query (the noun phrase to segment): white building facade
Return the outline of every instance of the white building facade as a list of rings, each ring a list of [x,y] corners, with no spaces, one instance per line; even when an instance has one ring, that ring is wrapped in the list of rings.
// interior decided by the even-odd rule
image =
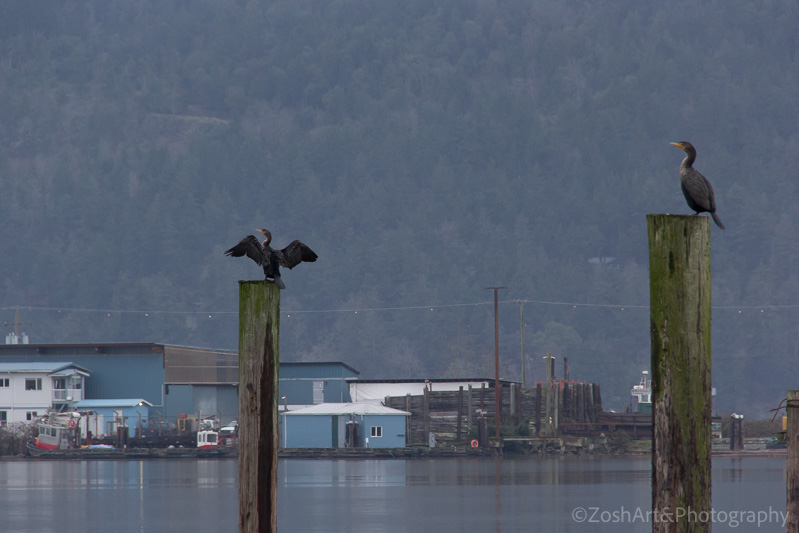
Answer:
[[[84,381],[91,374],[88,370],[72,363],[0,363],[0,426],[16,422],[31,422],[43,415],[50,409],[59,410],[71,410],[75,403],[84,399]]]

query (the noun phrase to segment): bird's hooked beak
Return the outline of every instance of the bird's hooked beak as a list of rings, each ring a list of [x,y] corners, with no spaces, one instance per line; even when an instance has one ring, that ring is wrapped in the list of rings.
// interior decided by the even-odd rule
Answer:
[[[669,144],[677,147],[681,149],[683,149],[683,145],[682,142],[670,142]]]
[[[258,229],[255,231],[259,231],[257,232],[264,234],[262,235],[266,235],[266,230],[262,229]]]

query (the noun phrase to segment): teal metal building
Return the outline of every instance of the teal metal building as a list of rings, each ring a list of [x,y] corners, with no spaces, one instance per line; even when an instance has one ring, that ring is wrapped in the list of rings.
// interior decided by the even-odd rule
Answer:
[[[105,343],[100,344],[30,344],[0,345],[0,362],[47,362],[70,361],[89,370],[92,376],[85,381],[84,399],[100,400],[140,398],[152,405],[150,409],[158,412],[167,419],[175,419],[180,412],[194,416],[219,416],[223,424],[238,417],[238,356],[237,352],[153,343]]]
[[[406,446],[406,418],[411,413],[372,403],[326,403],[293,410],[280,412],[281,431],[280,446],[284,448],[331,448],[354,447],[387,448],[402,448]]]
[[[290,405],[312,405],[322,403],[347,403],[352,401],[350,395],[349,382],[357,379],[359,372],[345,363],[339,362],[280,362],[279,393],[280,403]]]
[[[0,363],[46,363],[70,361],[90,371],[91,377],[85,381],[84,400],[99,400],[140,398],[152,405],[150,419],[156,420],[160,416],[173,424],[180,413],[195,418],[215,417],[222,426],[238,418],[238,353],[234,351],[209,349],[156,343],[100,343],[96,344],[24,344],[0,345]],[[279,396],[281,405],[304,406],[327,402],[351,402],[349,382],[357,379],[359,372],[345,363],[337,362],[285,362],[280,364]]]
[[[150,403],[141,398],[129,399],[91,400],[83,400],[75,404],[76,409],[84,411],[92,411],[101,416],[105,427],[101,428],[89,428],[95,435],[104,434],[113,434],[116,428],[109,425],[119,423],[128,427],[129,437],[135,437],[139,427],[147,427]]]

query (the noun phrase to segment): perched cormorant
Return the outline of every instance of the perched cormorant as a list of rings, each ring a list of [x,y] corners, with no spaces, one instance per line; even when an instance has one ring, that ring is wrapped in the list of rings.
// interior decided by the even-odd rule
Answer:
[[[716,213],[716,206],[713,188],[708,180],[698,171],[692,166],[696,158],[696,150],[690,142],[684,141],[669,143],[685,151],[686,155],[681,164],[680,173],[681,187],[686,200],[690,208],[698,214],[701,212],[708,212],[711,216],[718,227],[725,230],[725,227],[719,218]]]
[[[235,246],[226,251],[224,255],[236,257],[247,256],[263,267],[266,280],[272,279],[279,289],[286,289],[281,279],[279,267],[283,266],[291,269],[302,262],[315,262],[318,256],[307,245],[296,239],[280,251],[270,247],[272,237],[270,232],[265,229],[258,229],[266,238],[261,244],[255,236],[251,235],[244,238]]]

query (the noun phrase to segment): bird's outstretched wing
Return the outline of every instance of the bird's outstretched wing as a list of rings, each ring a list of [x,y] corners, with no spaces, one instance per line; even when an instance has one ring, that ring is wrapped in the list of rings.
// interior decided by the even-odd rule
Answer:
[[[295,240],[286,247],[281,250],[276,250],[276,254],[280,265],[291,269],[302,262],[315,262],[318,256],[305,244],[298,240]]]
[[[253,235],[249,235],[241,240],[239,243],[225,252],[226,256],[240,257],[245,255],[250,258],[258,264],[262,266],[264,259],[264,253],[263,248],[257,238]]]

